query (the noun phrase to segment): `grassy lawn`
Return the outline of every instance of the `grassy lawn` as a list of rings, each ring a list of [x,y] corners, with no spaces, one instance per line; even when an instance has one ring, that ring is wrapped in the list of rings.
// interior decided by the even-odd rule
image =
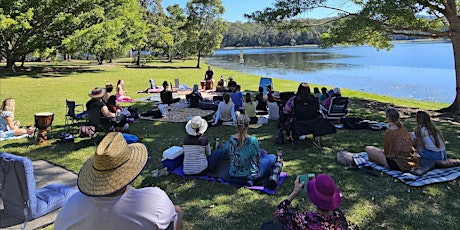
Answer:
[[[373,176],[352,171],[336,162],[336,152],[340,147],[353,152],[362,152],[366,145],[383,146],[383,131],[359,130],[340,130],[335,134],[322,137],[322,149],[314,148],[312,144],[307,142],[296,142],[296,149],[288,145],[283,145],[284,161],[283,171],[288,172],[288,177],[274,196],[203,180],[183,179],[174,175],[156,178],[151,177],[149,172],[161,166],[161,154],[167,148],[174,145],[180,145],[185,134],[184,123],[169,123],[141,120],[131,125],[130,131],[142,139],[152,157],[148,169],[134,184],[139,187],[157,186],[165,190],[170,196],[174,203],[182,206],[185,213],[185,229],[260,229],[261,223],[271,221],[275,207],[292,191],[295,176],[311,172],[316,174],[327,173],[334,178],[343,196],[341,207],[348,219],[356,229],[457,229],[460,224],[460,199],[458,195],[460,188],[459,180],[416,188],[408,186],[386,175]],[[203,78],[206,67],[204,62],[201,69],[195,69],[196,61],[177,61],[172,64],[160,61],[148,63],[146,68],[126,68],[124,60],[117,60],[116,63],[99,66],[87,61],[77,61],[57,63],[26,63],[31,69],[14,73],[0,72],[0,97],[2,101],[9,96],[16,99],[15,117],[23,125],[32,125],[36,112],[54,112],[53,132],[56,136],[64,129],[65,99],[74,100],[78,103],[84,104],[90,98],[86,95],[96,86],[103,86],[108,82],[116,83],[119,78],[125,80],[125,87],[129,95],[136,99],[147,95],[135,93],[148,87],[148,79],[152,78],[158,86],[165,80],[172,82],[177,78],[191,86]],[[95,145],[87,145],[84,139],[77,138],[75,143],[58,143],[51,139],[44,146],[28,145],[28,140],[24,139],[0,142],[0,151],[26,156],[32,159],[44,159],[74,171],[78,172],[83,162],[95,152]],[[387,103],[400,107],[409,107],[418,109],[431,110],[442,108],[445,104],[396,99],[355,91],[342,89],[343,95],[352,97],[350,116],[359,116],[365,119],[384,121],[383,110],[376,105]],[[437,123],[446,138],[448,158],[460,158],[460,124],[441,118]],[[244,74],[230,70],[214,68],[215,77],[232,75],[241,86],[243,91],[257,91],[260,76]],[[273,153],[278,146],[272,141],[276,130],[276,122],[272,121],[258,129],[251,129],[250,133],[259,139],[261,148]],[[206,134],[212,141],[217,137],[226,141],[230,135],[236,132],[235,127],[223,126],[210,126]],[[299,83],[280,79],[272,79],[276,91],[295,91]],[[299,204],[299,210],[309,210],[314,209],[305,193],[293,202]],[[140,112],[152,109],[151,103],[136,102],[128,104],[139,108]],[[404,116],[403,122],[411,131],[415,126],[414,117]],[[363,106],[363,99],[368,106]]]

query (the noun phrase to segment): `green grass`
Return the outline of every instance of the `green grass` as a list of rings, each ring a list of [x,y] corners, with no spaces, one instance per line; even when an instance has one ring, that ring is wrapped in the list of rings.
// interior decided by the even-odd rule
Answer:
[[[148,174],[151,170],[160,167],[162,151],[172,145],[180,145],[185,132],[183,123],[166,123],[141,120],[131,126],[130,131],[142,139],[152,157],[148,168],[136,182],[134,186],[157,186],[165,190],[170,196],[174,203],[182,206],[185,212],[185,229],[260,229],[260,224],[271,220],[275,206],[292,191],[294,176],[310,172],[318,174],[327,172],[334,178],[343,196],[341,207],[355,228],[364,229],[459,229],[460,201],[458,197],[460,186],[459,180],[416,188],[410,187],[385,175],[373,176],[352,171],[336,162],[336,152],[340,147],[353,152],[362,152],[366,145],[383,146],[383,132],[366,130],[340,130],[335,134],[322,137],[323,149],[317,149],[307,142],[297,142],[295,150],[289,145],[284,145],[284,170],[290,175],[274,195],[270,195],[202,180],[185,179],[172,175],[155,179]],[[35,66],[28,73],[20,72],[12,73],[0,72],[0,98],[13,97],[17,103],[15,117],[24,125],[33,123],[35,113],[49,111],[55,114],[53,129],[56,134],[63,130],[66,98],[83,104],[90,98],[86,95],[96,86],[103,86],[108,82],[116,83],[118,79],[124,79],[129,95],[137,99],[147,95],[135,93],[148,87],[148,79],[152,78],[158,86],[165,80],[172,82],[177,78],[191,86],[203,78],[206,66],[204,62],[201,69],[193,68],[197,62],[193,60],[170,62],[156,61],[148,63],[149,68],[138,69],[125,67],[124,60],[116,60],[114,64],[99,66],[87,61],[77,61],[57,63],[26,63],[26,66]],[[52,139],[44,146],[29,145],[26,139],[0,142],[0,150],[37,159],[44,159],[74,171],[78,172],[83,162],[94,153],[95,147],[87,144],[83,139],[77,138],[75,143],[55,143]],[[375,120],[384,121],[383,114],[360,106],[359,102],[363,99],[388,103],[398,106],[433,110],[441,108],[446,104],[397,99],[344,89],[343,94],[352,98],[350,115]],[[460,138],[459,123],[443,121],[436,123],[443,132],[447,142],[448,156],[452,158],[460,158]],[[242,87],[242,91],[256,91],[261,77],[214,67],[216,75],[233,76]],[[261,147],[273,153],[277,147],[272,140],[276,129],[275,121],[258,129],[250,130],[250,134],[258,137]],[[236,132],[235,128],[227,126],[210,126],[206,134],[213,140],[217,137],[226,141],[230,135]],[[299,83],[280,79],[273,79],[275,89],[279,91],[295,91]],[[293,202],[302,210],[314,209],[305,193]],[[151,109],[152,104],[135,102],[130,104],[144,111]],[[412,118],[402,120],[409,130],[414,128],[415,124]]]

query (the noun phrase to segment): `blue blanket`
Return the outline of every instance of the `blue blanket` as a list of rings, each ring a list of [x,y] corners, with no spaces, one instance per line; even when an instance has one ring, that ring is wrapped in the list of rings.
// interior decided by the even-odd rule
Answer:
[[[420,176],[415,175],[408,172],[404,172],[393,170],[391,170],[376,164],[376,163],[368,161],[367,153],[363,152],[364,153],[355,154],[354,159],[358,167],[367,166],[377,170],[385,173],[393,177],[398,179],[407,185],[417,187],[435,183],[439,183],[453,180],[460,177],[460,167],[444,168],[439,168],[431,170]]]

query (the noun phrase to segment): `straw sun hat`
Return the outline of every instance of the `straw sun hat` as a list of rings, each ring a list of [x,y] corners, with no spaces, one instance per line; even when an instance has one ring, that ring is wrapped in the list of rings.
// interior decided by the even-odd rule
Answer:
[[[203,134],[204,134],[208,127],[207,121],[203,119],[199,116],[195,116],[190,120],[188,121],[185,127],[187,133],[192,136],[197,136]]]
[[[115,193],[129,184],[139,175],[146,163],[148,158],[146,146],[140,143],[127,144],[127,143],[121,133],[117,132],[112,132],[107,134],[97,147],[95,154],[85,162],[80,170],[77,181],[79,190],[84,194],[90,196],[103,196]]]

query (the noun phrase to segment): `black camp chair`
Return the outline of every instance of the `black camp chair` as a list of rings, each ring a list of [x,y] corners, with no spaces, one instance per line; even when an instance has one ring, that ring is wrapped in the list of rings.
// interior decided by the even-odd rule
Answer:
[[[66,104],[65,125],[65,132],[72,134],[76,129],[78,132],[78,126],[82,123],[86,123],[87,121],[87,116],[85,113],[84,107],[82,104],[78,104],[77,105],[75,101],[70,101],[66,98]]]

